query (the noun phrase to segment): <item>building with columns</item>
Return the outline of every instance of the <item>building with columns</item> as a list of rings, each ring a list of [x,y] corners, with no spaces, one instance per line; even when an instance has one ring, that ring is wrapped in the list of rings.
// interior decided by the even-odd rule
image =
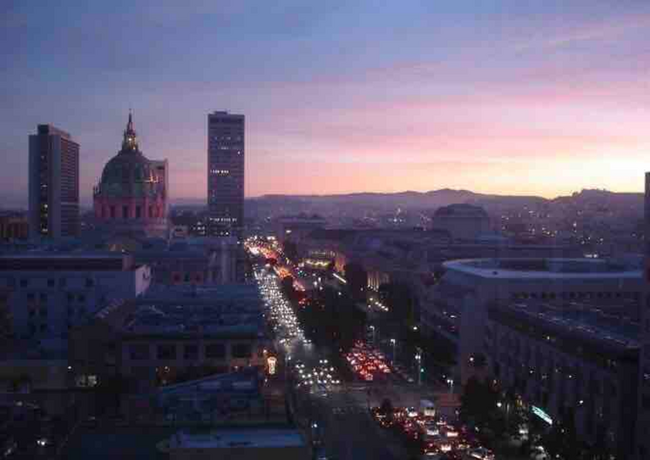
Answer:
[[[166,237],[168,230],[169,198],[169,169],[167,160],[148,160],[139,149],[137,136],[131,113],[123,137],[122,148],[105,166],[99,183],[94,190],[94,212],[99,226],[114,235],[156,237]]]

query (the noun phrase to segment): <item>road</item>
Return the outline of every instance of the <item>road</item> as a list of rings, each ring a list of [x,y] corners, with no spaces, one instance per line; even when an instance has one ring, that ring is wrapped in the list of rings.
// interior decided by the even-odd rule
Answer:
[[[354,389],[349,384],[329,392],[326,396],[312,397],[312,411],[313,421],[322,426],[325,450],[330,458],[341,460],[370,459],[385,460],[401,459],[405,458],[406,453],[399,440],[389,432],[380,429],[371,417],[368,408],[367,394],[365,388]]]

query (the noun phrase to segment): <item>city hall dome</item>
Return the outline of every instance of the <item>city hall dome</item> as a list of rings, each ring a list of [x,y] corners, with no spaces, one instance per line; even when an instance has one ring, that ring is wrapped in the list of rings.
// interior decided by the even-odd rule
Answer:
[[[127,125],[124,131],[121,150],[107,162],[97,185],[94,189],[94,210],[98,225],[117,235],[131,235],[149,237],[167,237],[169,200],[168,193],[168,164],[166,160],[151,160],[145,157],[139,149],[137,136],[134,127],[132,114],[130,112]]]
[[[137,137],[133,123],[132,114],[129,114],[129,118],[122,143],[122,147],[118,154],[108,161],[103,170],[99,186],[102,193],[108,196],[123,197],[141,197],[155,195],[160,191],[155,167],[139,150]]]

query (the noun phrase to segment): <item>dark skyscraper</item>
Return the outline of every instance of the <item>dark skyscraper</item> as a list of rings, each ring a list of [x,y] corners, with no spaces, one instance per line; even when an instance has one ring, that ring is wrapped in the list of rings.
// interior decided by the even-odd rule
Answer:
[[[29,136],[29,216],[30,236],[56,238],[79,235],[79,144],[73,141],[69,134],[50,125],[38,125],[36,134]]]
[[[244,206],[245,138],[245,115],[231,114],[225,111],[217,111],[208,115],[208,235],[213,236],[222,236],[239,235],[239,231],[243,225]]]

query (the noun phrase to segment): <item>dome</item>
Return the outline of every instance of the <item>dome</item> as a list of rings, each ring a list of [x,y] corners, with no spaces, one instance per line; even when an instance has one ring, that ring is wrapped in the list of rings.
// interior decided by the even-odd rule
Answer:
[[[155,196],[160,190],[159,179],[151,162],[139,151],[136,133],[133,126],[132,115],[129,113],[129,120],[124,134],[124,138],[120,152],[107,162],[103,170],[98,190],[103,196],[136,198],[148,196]]]

